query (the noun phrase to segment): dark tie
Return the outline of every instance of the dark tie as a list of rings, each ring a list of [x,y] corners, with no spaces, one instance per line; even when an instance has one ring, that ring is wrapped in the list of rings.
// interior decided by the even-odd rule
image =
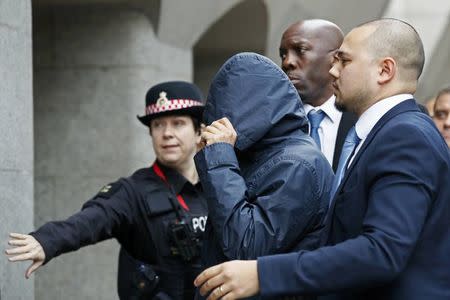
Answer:
[[[317,144],[319,148],[321,148],[321,144],[319,135],[318,130],[320,126],[320,124],[324,118],[326,114],[321,110],[315,111],[316,110],[311,110],[308,114],[307,116],[310,123],[311,128],[310,129],[310,135],[316,143]]]
[[[353,125],[349,131],[344,142],[341,154],[339,160],[338,168],[337,169],[333,183],[332,190],[330,196],[330,204],[339,186],[347,168],[349,159],[361,140],[357,135],[355,128]]]

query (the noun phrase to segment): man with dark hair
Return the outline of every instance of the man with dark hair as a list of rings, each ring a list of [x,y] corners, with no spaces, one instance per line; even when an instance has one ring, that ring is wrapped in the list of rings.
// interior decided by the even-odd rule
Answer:
[[[449,299],[450,291],[450,228],[449,224],[450,206],[450,152],[431,119],[419,110],[412,95],[416,90],[418,79],[422,71],[424,60],[423,47],[419,36],[411,25],[397,19],[382,19],[360,25],[347,34],[336,56],[330,73],[335,79],[333,83],[337,105],[358,115],[359,119],[346,138],[333,185],[332,200],[326,220],[322,247],[316,250],[260,257],[255,261],[232,261],[205,270],[195,281],[202,294],[211,293],[209,299],[225,298],[232,299],[247,297],[259,293],[264,297],[274,297],[304,295],[323,295],[325,299],[387,299],[396,300]]]
[[[441,89],[435,99],[433,114],[433,118],[435,123],[450,149],[450,87],[445,87],[447,88]]]
[[[314,19],[296,22],[288,27],[282,36],[279,49],[282,69],[288,76],[296,88],[304,104],[304,108],[310,123],[309,133],[328,160],[335,172],[346,134],[356,121],[357,117],[352,113],[339,111],[335,106],[335,98],[332,85],[333,78],[329,73],[334,57],[334,53],[342,43],[343,33],[337,25],[327,20]]]

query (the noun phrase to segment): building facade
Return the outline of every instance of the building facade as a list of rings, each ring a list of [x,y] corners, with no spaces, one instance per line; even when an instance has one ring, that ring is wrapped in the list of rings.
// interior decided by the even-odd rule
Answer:
[[[144,96],[147,89],[158,82],[170,80],[194,81],[207,93],[209,83],[215,73],[228,57],[238,52],[249,51],[265,54],[279,64],[278,49],[281,34],[291,22],[309,18],[325,18],[337,23],[346,32],[359,23],[384,16],[405,19],[417,28],[424,42],[427,60],[416,96],[420,102],[433,95],[450,77],[450,2],[443,0],[429,0],[426,5],[419,0],[317,0],[232,0],[222,1],[200,0],[2,0],[0,4],[0,115],[0,131],[2,138],[0,145],[0,234],[5,249],[8,232],[28,232],[48,221],[63,219],[74,213],[105,184],[132,173],[135,169],[150,165],[154,158],[148,131],[135,118],[144,113]],[[0,299],[116,299],[116,280],[118,245],[116,241],[107,241],[57,258],[43,267],[29,281],[23,278],[28,263],[9,264],[6,259],[0,259]]]

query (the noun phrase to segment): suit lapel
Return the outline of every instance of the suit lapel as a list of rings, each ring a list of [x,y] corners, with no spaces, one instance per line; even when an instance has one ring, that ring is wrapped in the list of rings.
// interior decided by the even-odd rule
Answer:
[[[354,158],[351,165],[346,171],[342,180],[335,194],[328,212],[325,227],[325,235],[323,240],[322,238],[322,245],[326,243],[328,239],[333,218],[336,201],[336,196],[339,194],[348,178],[357,164],[360,158],[370,144],[373,139],[381,128],[391,119],[397,115],[407,111],[419,111],[414,99],[410,99],[412,100],[407,100],[395,106],[384,115],[375,125],[372,129],[358,152]]]
[[[358,118],[355,114],[349,112],[345,112],[342,114],[342,118],[339,124],[336,140],[333,157],[333,161],[332,168],[335,173],[339,163],[339,160],[343,145],[347,134],[349,130],[356,122]]]

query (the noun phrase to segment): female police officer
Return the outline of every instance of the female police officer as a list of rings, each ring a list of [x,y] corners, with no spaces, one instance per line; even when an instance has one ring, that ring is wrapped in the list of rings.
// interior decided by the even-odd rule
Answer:
[[[161,83],[151,88],[146,94],[146,114],[138,118],[144,125],[148,126],[152,139],[156,160],[152,166],[138,170],[133,175],[104,186],[97,195],[83,205],[82,210],[66,220],[46,223],[36,231],[28,235],[11,233],[9,244],[15,247],[6,251],[10,261],[33,260],[26,273],[27,278],[39,267],[58,255],[113,237],[119,241],[122,247],[120,256],[119,273],[119,294],[122,299],[162,298],[171,299],[192,299],[194,293],[193,280],[200,270],[198,250],[207,215],[206,202],[202,196],[193,159],[200,141],[200,121],[203,108],[201,92],[195,85],[181,81]]]

